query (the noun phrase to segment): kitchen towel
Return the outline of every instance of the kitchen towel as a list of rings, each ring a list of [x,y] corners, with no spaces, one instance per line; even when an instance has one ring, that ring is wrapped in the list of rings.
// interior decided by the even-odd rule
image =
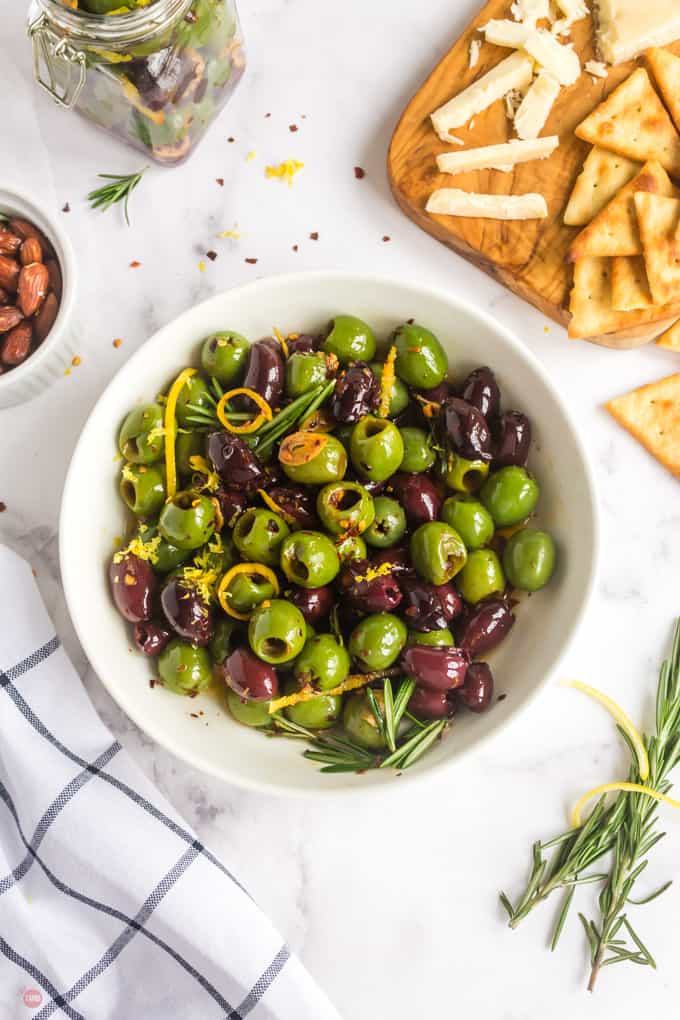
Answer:
[[[60,643],[44,606],[28,563],[0,544],[0,1019],[66,1017],[72,1020],[241,1020],[340,1020],[338,1014],[231,872],[198,840],[102,724]]]

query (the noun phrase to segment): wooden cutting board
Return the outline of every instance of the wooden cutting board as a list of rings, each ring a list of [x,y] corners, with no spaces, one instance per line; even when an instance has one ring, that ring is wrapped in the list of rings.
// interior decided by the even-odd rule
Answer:
[[[509,18],[509,0],[489,0],[410,101],[396,128],[389,148],[388,171],[393,194],[404,212],[421,227],[562,325],[569,323],[568,302],[573,273],[566,259],[567,250],[579,228],[564,226],[561,216],[590,145],[576,138],[572,131],[594,107],[634,69],[634,61],[610,69],[607,79],[595,79],[584,73],[573,86],[562,89],[541,135],[560,135],[560,145],[550,158],[521,164],[508,173],[490,170],[472,171],[455,177],[438,172],[435,157],[444,151],[462,151],[464,147],[439,140],[428,115],[512,52],[483,41],[476,68],[469,68],[469,50],[471,38],[484,39],[476,30],[493,18]],[[432,191],[439,187],[458,187],[467,191],[497,194],[543,193],[550,213],[545,220],[509,221],[453,217],[425,213],[425,204]],[[501,143],[514,136],[501,99],[453,134],[465,141],[465,148]],[[636,346],[661,332],[664,324],[659,323],[594,339],[611,346]],[[583,63],[595,57],[592,19],[584,18],[572,27],[571,38]]]

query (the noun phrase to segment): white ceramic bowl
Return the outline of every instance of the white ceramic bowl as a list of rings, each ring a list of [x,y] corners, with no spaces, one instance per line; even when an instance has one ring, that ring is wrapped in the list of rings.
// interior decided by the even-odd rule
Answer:
[[[69,334],[70,321],[75,299],[76,275],[74,254],[68,237],[55,215],[49,214],[27,195],[14,189],[0,186],[0,213],[10,216],[17,216],[28,220],[41,230],[51,242],[56,252],[62,275],[62,298],[57,317],[48,335],[36,351],[27,358],[25,362],[0,376],[0,409],[9,407],[31,400],[62,375],[74,355],[74,350]]]
[[[70,611],[84,649],[110,693],[129,716],[155,740],[192,765],[241,786],[283,793],[307,794],[395,787],[394,775],[378,770],[359,775],[324,775],[300,755],[304,745],[284,739],[269,739],[234,722],[214,695],[186,699],[149,685],[154,664],[133,649],[130,630],[112,607],[106,574],[115,536],[122,534],[125,513],[117,492],[120,464],[115,462],[117,428],[135,402],[149,401],[186,365],[197,364],[201,339],[214,330],[230,327],[254,339],[270,334],[273,325],[286,332],[319,330],[333,314],[346,310],[367,320],[381,337],[412,316],[429,328],[443,341],[456,377],[483,363],[492,366],[499,379],[506,407],[522,408],[533,420],[534,436],[530,465],[541,482],[540,522],[554,534],[560,554],[553,583],[519,607],[518,620],[509,637],[491,656],[497,691],[508,696],[483,715],[459,712],[448,736],[399,779],[398,784],[442,770],[490,737],[524,711],[555,670],[586,609],[593,584],[598,552],[598,523],[593,477],[576,429],[561,398],[536,359],[496,321],[447,293],[399,280],[335,272],[312,272],[266,279],[226,292],[188,311],[156,333],[119,371],[91,413],[74,453],[63,494],[60,533],[62,575]]]

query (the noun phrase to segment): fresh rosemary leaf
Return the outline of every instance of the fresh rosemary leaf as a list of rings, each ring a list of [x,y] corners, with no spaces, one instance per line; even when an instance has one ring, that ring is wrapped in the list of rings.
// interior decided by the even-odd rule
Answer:
[[[375,696],[375,692],[369,687],[366,687],[365,689],[368,702],[376,722],[378,730],[383,739],[386,739],[386,730],[385,717]]]
[[[393,691],[390,678],[384,680],[383,692],[384,710],[384,732],[388,750],[392,752],[396,751],[396,736],[397,724],[395,721],[395,708]]]
[[[510,901],[505,893],[501,891],[499,894],[499,898],[501,903],[511,919],[514,915],[514,909]]]
[[[558,916],[550,946],[551,951],[555,950],[563,930],[566,920],[573,898],[576,886],[572,884],[564,898],[563,905]]]
[[[650,903],[664,892],[673,884],[673,880],[669,880],[651,894],[641,899],[634,899],[630,897],[627,898],[627,902],[633,905],[640,906]]]
[[[90,204],[91,208],[105,211],[114,204],[123,201],[126,223],[130,224],[128,209],[129,198],[132,192],[137,186],[148,167],[144,167],[139,171],[130,175],[99,174],[98,177],[107,181],[108,183],[88,193],[87,198]]]

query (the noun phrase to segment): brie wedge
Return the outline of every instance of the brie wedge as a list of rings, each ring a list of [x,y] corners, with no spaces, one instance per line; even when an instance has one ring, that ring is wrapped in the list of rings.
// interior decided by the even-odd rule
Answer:
[[[545,218],[548,214],[545,198],[541,194],[531,193],[520,195],[499,195],[470,193],[457,189],[444,189],[434,191],[426,204],[426,212],[446,215],[505,220],[524,220]]]
[[[597,0],[598,18],[597,36],[601,54],[608,63],[615,64],[628,60],[650,47],[655,46],[661,47],[680,37],[680,4],[676,0]]]
[[[544,159],[551,155],[559,143],[559,136],[549,137],[525,141],[515,140],[505,143],[437,155],[437,167],[442,172],[452,174],[481,169],[510,170],[514,165],[536,159]]]
[[[537,139],[547,120],[553,105],[560,91],[560,85],[556,78],[543,70],[536,78],[524,97],[515,114],[514,121],[516,133],[520,139]]]
[[[444,141],[448,141],[450,131],[463,125],[474,116],[481,112],[512,89],[525,89],[531,81],[533,72],[533,61],[523,53],[516,52],[502,61],[437,110],[431,116],[432,124],[438,136]]]

